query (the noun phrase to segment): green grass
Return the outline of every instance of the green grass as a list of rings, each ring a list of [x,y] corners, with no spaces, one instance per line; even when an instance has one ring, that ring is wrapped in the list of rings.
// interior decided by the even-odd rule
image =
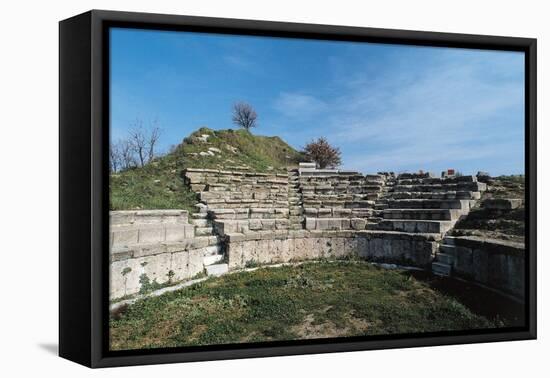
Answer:
[[[168,154],[157,159],[143,167],[131,169],[111,175],[110,186],[110,210],[147,209],[164,209],[175,208],[195,211],[194,206],[197,202],[197,196],[184,184],[181,173],[184,168],[199,168],[226,169],[231,166],[247,166],[252,170],[259,172],[286,172],[286,167],[296,164],[302,159],[302,155],[278,137],[270,137],[254,135],[244,130],[222,130],[216,131],[206,128],[201,128],[186,138]],[[199,152],[205,152],[212,147],[219,149],[222,153],[217,153],[213,156],[201,156]],[[206,143],[200,141],[197,137],[207,133],[209,137]]]
[[[110,323],[110,342],[113,350],[201,345],[333,337],[492,328],[503,324],[476,314],[453,297],[444,294],[406,271],[382,269],[366,263],[340,262],[336,263],[320,262],[291,267],[266,268],[214,278],[187,288],[160,296],[143,299],[112,316]]]

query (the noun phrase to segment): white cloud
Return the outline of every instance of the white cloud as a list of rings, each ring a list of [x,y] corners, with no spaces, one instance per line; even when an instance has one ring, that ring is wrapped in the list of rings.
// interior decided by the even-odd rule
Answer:
[[[275,109],[287,117],[297,119],[308,119],[312,117],[320,115],[327,110],[327,104],[323,101],[313,96],[299,93],[282,92],[276,100],[274,105]]]
[[[324,105],[327,110],[326,124],[331,132],[326,136],[344,150],[345,167],[365,171],[389,170],[444,169],[454,164],[476,165],[481,169],[487,161],[488,169],[498,170],[498,161],[511,160],[513,167],[523,167],[523,85],[522,80],[508,74],[505,70],[511,68],[497,59],[457,59],[452,53],[449,59],[444,59],[425,69],[411,66],[409,71],[402,68],[395,76],[387,75],[371,78],[347,78],[345,93]],[[484,77],[488,72],[496,77]],[[497,63],[488,69],[489,62]]]

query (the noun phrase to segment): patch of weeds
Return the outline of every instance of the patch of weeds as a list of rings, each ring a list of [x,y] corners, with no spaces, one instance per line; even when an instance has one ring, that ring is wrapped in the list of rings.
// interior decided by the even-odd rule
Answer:
[[[253,260],[247,260],[245,264],[245,268],[255,268],[260,266],[261,265],[257,262]]]

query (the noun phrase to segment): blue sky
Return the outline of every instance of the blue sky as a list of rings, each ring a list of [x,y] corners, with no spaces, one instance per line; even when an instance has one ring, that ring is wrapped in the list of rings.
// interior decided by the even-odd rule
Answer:
[[[393,45],[272,38],[126,29],[112,29],[111,34],[111,133],[114,140],[124,137],[137,118],[146,125],[156,121],[162,130],[160,149],[167,149],[201,126],[217,129],[235,128],[230,121],[233,102],[244,101],[252,104],[258,113],[259,127],[252,131],[257,134],[279,136],[298,149],[316,137],[323,136],[342,150],[343,168],[372,173],[379,171],[412,172],[420,169],[438,172],[452,167],[466,174],[483,170],[495,175],[524,173],[524,53]]]

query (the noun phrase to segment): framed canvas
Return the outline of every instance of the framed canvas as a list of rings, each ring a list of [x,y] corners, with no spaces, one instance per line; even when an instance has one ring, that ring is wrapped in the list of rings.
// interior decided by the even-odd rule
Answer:
[[[103,11],[94,10],[60,22],[60,188],[59,353],[63,357],[90,367],[100,367],[531,339],[536,338],[536,39]]]

